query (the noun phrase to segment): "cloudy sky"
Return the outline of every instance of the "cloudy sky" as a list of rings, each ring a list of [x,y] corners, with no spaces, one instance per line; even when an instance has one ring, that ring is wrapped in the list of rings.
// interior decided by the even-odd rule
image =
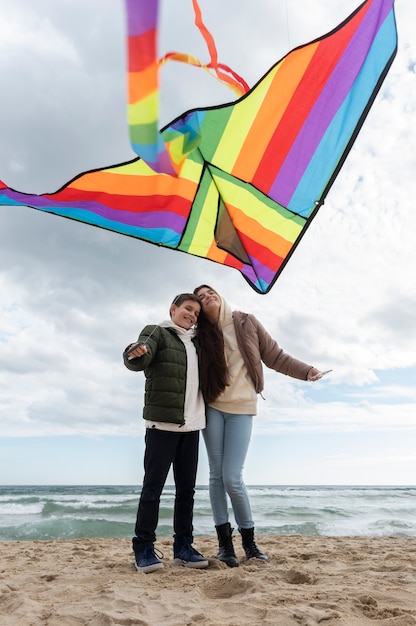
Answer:
[[[27,208],[0,207],[0,484],[141,484],[144,424],[141,415],[144,376],[125,370],[120,354],[145,324],[163,320],[174,295],[204,282],[212,284],[236,308],[254,313],[287,352],[320,368],[334,371],[316,384],[295,381],[268,370],[245,471],[247,484],[415,484],[416,480],[416,152],[416,47],[413,28],[416,17],[415,0],[396,0],[399,52],[353,149],[320,212],[269,295],[257,295],[236,270]],[[80,172],[133,159],[128,139],[126,113],[124,17],[122,0],[0,0],[1,35],[0,42],[0,179],[22,192],[52,192]],[[308,11],[296,0],[226,0],[199,0],[206,24],[216,39],[220,61],[231,66],[252,85],[288,50],[330,31],[358,5],[357,0],[308,0]],[[230,101],[234,94],[200,70],[172,63],[162,68],[161,126],[187,109]],[[194,24],[191,0],[162,1],[160,55],[173,49],[208,59],[204,43]],[[198,483],[207,484],[207,462],[202,444]]]

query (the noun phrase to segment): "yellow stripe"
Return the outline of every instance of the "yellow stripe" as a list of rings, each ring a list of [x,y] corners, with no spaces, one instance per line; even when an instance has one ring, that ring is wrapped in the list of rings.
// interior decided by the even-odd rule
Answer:
[[[156,123],[157,119],[158,103],[158,92],[154,90],[151,94],[139,102],[128,106],[128,124],[134,124],[138,123],[143,124]]]
[[[213,157],[213,163],[217,166],[226,171],[231,171],[245,141],[247,133],[254,121],[256,117],[273,79],[273,74],[269,74],[255,90],[246,98],[234,105],[233,111],[225,128],[221,139]]]
[[[213,183],[211,183],[208,191],[202,211],[190,246],[188,252],[197,256],[213,258],[207,254],[214,241],[214,226],[216,222],[217,214],[217,205],[218,193]]]
[[[180,178],[185,179],[194,183],[198,183],[200,179],[202,170],[202,164],[194,161],[190,159],[186,159],[183,164],[180,171]]]
[[[242,187],[230,181],[214,176],[215,182],[220,194],[227,206],[234,208],[239,207],[243,214],[248,218],[257,222],[263,233],[260,238],[261,244],[266,234],[265,230],[270,231],[272,236],[281,237],[291,242],[295,240],[303,226],[292,220],[291,214],[287,211],[287,217],[276,210],[269,207],[251,193],[249,187]],[[253,237],[253,223],[245,225],[243,220],[241,220],[240,229],[247,233],[248,236]],[[274,234],[279,232],[279,236]]]
[[[251,127],[244,136],[244,144],[231,173],[239,178],[252,179],[271,140],[310,62],[318,46],[317,43],[291,53],[290,62],[283,61],[272,70],[270,77],[272,81],[267,92],[257,111],[257,115]]]

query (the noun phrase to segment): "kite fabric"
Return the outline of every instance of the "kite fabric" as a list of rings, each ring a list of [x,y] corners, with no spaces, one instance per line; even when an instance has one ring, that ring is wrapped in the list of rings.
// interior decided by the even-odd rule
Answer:
[[[140,157],[156,172],[174,175],[180,172],[181,165],[189,153],[197,147],[199,138],[190,125],[188,130],[183,127],[176,129],[171,128],[162,138],[158,128],[158,70],[161,65],[170,60],[178,61],[201,67],[209,71],[212,67],[218,80],[224,82],[240,96],[247,92],[249,88],[245,81],[228,67],[218,63],[217,53],[214,40],[204,24],[197,0],[193,0],[195,15],[195,22],[205,39],[211,58],[210,63],[205,65],[193,56],[181,53],[169,53],[159,60],[157,54],[157,23],[159,4],[158,0],[125,0],[127,20],[128,76],[128,116],[131,144],[134,151]]]
[[[254,290],[263,294],[271,289],[323,202],[350,150],[397,52],[397,35],[393,0],[366,0],[348,18],[329,33],[290,52],[278,62],[246,93],[244,82],[217,62],[215,48],[200,19],[199,27],[210,48],[211,62],[204,67],[227,79],[243,95],[235,102],[187,111],[160,131],[157,127],[158,114],[157,3],[149,0],[126,0],[128,35],[129,126],[132,146],[138,156],[131,161],[80,174],[56,192],[35,195],[18,192],[0,182],[0,204],[26,206],[73,219],[207,259],[238,269]],[[193,0],[196,15],[199,5]]]

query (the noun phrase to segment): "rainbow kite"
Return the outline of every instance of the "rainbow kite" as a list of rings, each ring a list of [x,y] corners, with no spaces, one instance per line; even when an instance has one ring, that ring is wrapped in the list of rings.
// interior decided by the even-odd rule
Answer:
[[[393,0],[367,0],[341,24],[328,34],[287,54],[251,89],[228,67],[218,63],[214,42],[203,24],[197,1],[193,0],[197,24],[207,43],[212,60],[205,65],[188,55],[172,53],[159,60],[156,47],[158,2],[150,0],[125,0],[128,29],[128,73],[129,95],[128,117],[132,147],[138,156],[131,161],[80,174],[56,192],[37,195],[18,192],[0,182],[0,204],[26,206],[73,219],[217,262],[238,269],[257,293],[268,293],[285,266],[325,198],[354,142],[396,54],[397,36]],[[229,85],[238,95],[236,102],[188,111],[161,130],[158,129],[158,70],[161,64],[171,59],[199,65]]]

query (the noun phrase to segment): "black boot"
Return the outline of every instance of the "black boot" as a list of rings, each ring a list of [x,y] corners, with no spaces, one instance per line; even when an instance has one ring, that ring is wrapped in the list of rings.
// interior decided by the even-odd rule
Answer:
[[[219,550],[216,557],[219,560],[225,563],[230,567],[238,567],[239,563],[234,550],[232,539],[232,529],[229,522],[215,527],[216,528],[219,544]]]
[[[257,558],[265,561],[269,560],[267,556],[258,548],[254,539],[254,527],[249,529],[238,529],[242,537],[242,543],[247,559],[253,558]]]

